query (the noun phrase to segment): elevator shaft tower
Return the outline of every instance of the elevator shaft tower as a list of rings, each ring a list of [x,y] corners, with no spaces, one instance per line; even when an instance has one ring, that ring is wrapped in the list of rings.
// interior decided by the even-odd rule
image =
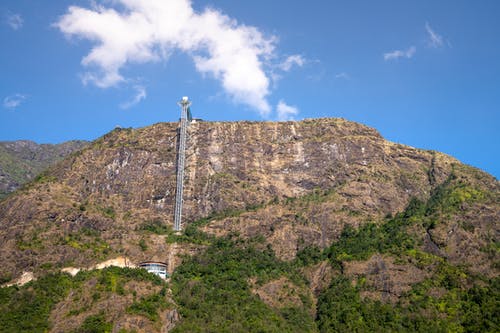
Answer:
[[[191,121],[192,118],[190,108],[191,103],[187,97],[183,97],[178,103],[181,108],[180,128],[178,134],[177,170],[176,189],[176,193],[174,215],[174,231],[181,231],[182,227],[182,218],[183,196],[184,171],[185,169],[185,153],[187,137],[187,127]]]

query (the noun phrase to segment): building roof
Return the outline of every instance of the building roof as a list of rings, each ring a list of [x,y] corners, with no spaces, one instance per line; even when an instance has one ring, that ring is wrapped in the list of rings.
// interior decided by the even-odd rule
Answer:
[[[151,264],[157,264],[159,265],[168,266],[168,264],[164,262],[156,261],[146,261],[139,263],[139,266]]]

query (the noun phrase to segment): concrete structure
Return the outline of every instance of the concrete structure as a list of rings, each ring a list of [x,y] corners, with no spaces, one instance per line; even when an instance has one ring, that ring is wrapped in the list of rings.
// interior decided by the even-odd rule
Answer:
[[[179,133],[177,161],[177,173],[176,196],[175,206],[174,213],[174,231],[180,231],[182,227],[181,224],[182,215],[183,197],[183,183],[184,179],[185,157],[186,141],[187,131],[187,127],[189,123],[192,119],[190,108],[191,103],[187,97],[183,97],[178,103],[182,110],[181,111],[180,126]]]
[[[145,261],[147,262],[143,262],[138,265],[139,267],[145,269],[149,272],[154,274],[162,278],[162,279],[166,279],[168,276],[167,269],[168,265],[166,263],[154,261]]]

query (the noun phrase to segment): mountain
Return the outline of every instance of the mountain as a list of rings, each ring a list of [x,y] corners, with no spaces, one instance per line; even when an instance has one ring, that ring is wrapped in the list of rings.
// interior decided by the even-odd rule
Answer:
[[[89,143],[85,141],[70,141],[59,144],[38,144],[32,141],[23,140],[18,141],[0,142],[0,199],[9,193],[14,191],[22,185],[31,180],[50,165],[62,159],[73,152],[82,148]]]
[[[32,182],[0,202],[0,278],[4,283],[32,273],[36,280],[25,285],[0,288],[0,327],[12,330],[66,332],[110,331],[241,332],[434,331],[497,331],[499,326],[499,248],[500,185],[495,178],[440,152],[422,150],[384,140],[376,130],[341,119],[312,119],[299,122],[199,122],[190,125],[186,156],[183,233],[172,231],[175,194],[177,123],[161,123],[139,129],[116,129],[49,168]],[[138,269],[112,267],[98,270],[100,263],[119,258],[136,264],[148,260],[166,262],[171,277],[167,283]],[[73,277],[61,272],[87,268]]]

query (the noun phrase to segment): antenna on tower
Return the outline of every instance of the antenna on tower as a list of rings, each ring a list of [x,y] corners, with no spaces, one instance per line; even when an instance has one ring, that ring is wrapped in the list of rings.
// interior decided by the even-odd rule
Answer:
[[[183,202],[183,183],[184,179],[185,157],[186,140],[187,132],[187,127],[192,118],[190,109],[191,103],[186,95],[177,103],[181,108],[179,139],[177,159],[177,169],[176,192],[176,197],[174,213],[174,231],[181,231],[182,210]]]

